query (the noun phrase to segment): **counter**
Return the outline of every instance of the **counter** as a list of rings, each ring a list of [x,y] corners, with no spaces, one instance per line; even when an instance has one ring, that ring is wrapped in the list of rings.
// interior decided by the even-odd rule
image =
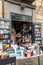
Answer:
[[[40,65],[38,64],[43,65],[43,55],[38,56],[40,55],[36,56],[30,57],[18,58],[16,61],[16,65]]]

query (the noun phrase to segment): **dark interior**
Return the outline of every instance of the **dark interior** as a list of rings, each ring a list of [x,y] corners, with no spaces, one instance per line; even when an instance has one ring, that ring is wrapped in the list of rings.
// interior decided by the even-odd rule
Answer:
[[[22,29],[25,23],[26,27],[26,28],[30,29],[28,28],[33,24],[30,22],[24,22],[16,21],[12,21],[12,29],[13,27],[16,31],[16,33],[21,32]],[[31,32],[32,31],[28,32],[31,33]]]
[[[11,24],[11,28],[14,28],[16,32],[16,34],[19,32],[21,32],[24,26],[25,23],[26,25],[26,27],[29,31],[28,32],[29,35],[31,35],[32,43],[32,45],[35,41],[34,30],[34,26],[33,22],[26,22],[18,21],[14,21],[12,20]],[[30,25],[31,26],[31,30],[29,30]]]

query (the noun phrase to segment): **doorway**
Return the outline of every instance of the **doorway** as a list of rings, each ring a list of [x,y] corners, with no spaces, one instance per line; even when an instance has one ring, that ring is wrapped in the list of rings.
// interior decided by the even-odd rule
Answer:
[[[28,22],[16,21],[12,21],[11,24],[11,28],[14,28],[16,32],[16,36],[19,32],[21,35],[21,37],[24,36],[24,39],[26,35],[29,39],[32,44],[32,22]]]

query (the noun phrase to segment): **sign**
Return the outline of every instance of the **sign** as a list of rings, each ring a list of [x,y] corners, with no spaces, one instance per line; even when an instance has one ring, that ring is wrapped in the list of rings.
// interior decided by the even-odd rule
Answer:
[[[16,48],[15,55],[16,53],[16,58],[19,58],[23,57],[23,50],[19,49],[21,48]]]
[[[11,13],[11,20],[20,21],[32,22],[32,16],[24,15],[15,13]]]

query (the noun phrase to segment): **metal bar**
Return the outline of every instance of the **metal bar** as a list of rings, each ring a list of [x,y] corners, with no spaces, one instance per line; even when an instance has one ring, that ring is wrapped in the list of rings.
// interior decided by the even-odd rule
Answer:
[[[2,16],[4,19],[4,0],[2,0]]]
[[[40,56],[38,56],[38,65],[40,65]]]

